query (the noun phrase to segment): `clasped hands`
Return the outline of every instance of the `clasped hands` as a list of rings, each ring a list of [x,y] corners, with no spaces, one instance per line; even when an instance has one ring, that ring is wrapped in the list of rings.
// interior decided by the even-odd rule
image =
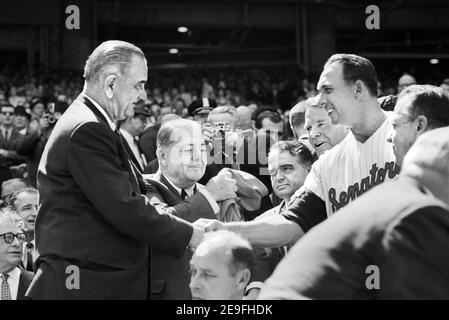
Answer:
[[[189,243],[189,247],[191,251],[194,251],[198,245],[202,242],[204,238],[204,234],[207,232],[211,232],[221,230],[226,230],[226,226],[224,223],[214,219],[210,219],[200,218],[193,223],[193,233],[191,239]]]

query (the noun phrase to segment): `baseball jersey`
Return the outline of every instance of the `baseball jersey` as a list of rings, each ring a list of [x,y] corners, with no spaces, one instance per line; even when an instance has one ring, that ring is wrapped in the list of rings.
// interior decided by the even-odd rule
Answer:
[[[381,126],[363,143],[357,141],[351,130],[342,142],[323,154],[313,165],[311,170],[306,179],[303,187],[293,197],[284,216],[298,223],[305,232],[334,213],[373,187],[386,181],[394,179],[399,173],[400,169],[396,164],[392,144],[386,141],[394,133],[392,123],[394,112],[384,112],[387,116]]]

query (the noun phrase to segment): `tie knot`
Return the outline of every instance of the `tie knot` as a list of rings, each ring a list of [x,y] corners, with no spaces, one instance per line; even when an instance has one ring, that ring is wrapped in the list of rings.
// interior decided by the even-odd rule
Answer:
[[[1,276],[3,280],[3,281],[7,281],[7,280],[9,276],[8,274],[1,274]]]

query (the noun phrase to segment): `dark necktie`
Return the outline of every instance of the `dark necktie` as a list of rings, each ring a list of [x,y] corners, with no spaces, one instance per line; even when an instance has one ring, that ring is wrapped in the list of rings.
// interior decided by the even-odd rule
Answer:
[[[1,277],[2,279],[0,297],[1,295],[1,300],[12,300],[12,298],[9,284],[7,281],[7,280],[9,276],[8,274],[2,274]]]
[[[33,243],[30,242],[26,244],[26,248],[27,262],[25,267],[27,271],[33,271],[33,250],[34,246]]]
[[[187,200],[185,199],[189,197],[188,196],[185,190],[183,189],[182,188],[181,195],[182,200]]]

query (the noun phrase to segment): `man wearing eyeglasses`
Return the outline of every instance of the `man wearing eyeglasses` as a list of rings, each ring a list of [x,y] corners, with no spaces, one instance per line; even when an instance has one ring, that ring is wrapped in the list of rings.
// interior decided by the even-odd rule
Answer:
[[[17,149],[22,140],[23,136],[15,129],[13,125],[14,115],[14,107],[9,104],[2,104],[0,111],[0,123],[1,121],[0,130],[0,184],[4,181],[12,178],[10,170],[10,167],[25,162],[26,158],[17,154]]]
[[[427,85],[411,85],[403,90],[400,94],[394,110],[395,116],[393,123],[394,132],[388,140],[393,144],[393,150],[395,154],[397,165],[402,166],[403,160],[406,154],[418,137],[428,130],[446,126],[449,126],[449,97],[443,88]]]
[[[33,273],[19,268],[22,257],[22,244],[25,240],[25,234],[20,231],[17,224],[14,219],[10,214],[0,213],[0,300],[23,300],[26,292],[33,278]]]

